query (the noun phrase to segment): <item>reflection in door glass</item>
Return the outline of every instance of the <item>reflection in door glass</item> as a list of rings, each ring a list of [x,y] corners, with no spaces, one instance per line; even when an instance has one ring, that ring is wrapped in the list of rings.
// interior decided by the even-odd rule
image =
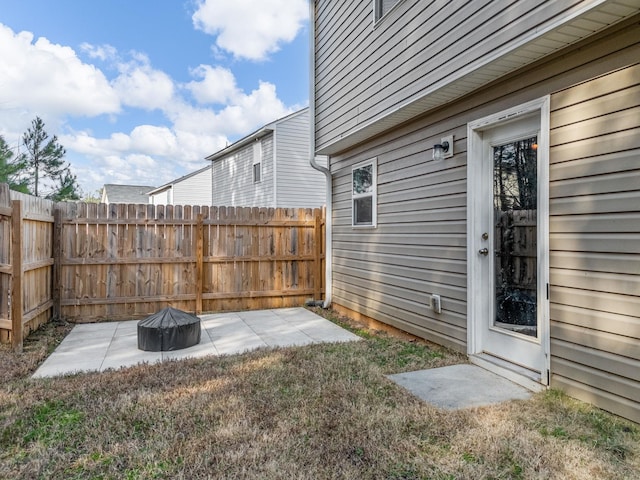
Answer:
[[[530,336],[537,337],[537,137],[529,138],[493,147],[493,173],[495,274],[495,311],[494,326]]]

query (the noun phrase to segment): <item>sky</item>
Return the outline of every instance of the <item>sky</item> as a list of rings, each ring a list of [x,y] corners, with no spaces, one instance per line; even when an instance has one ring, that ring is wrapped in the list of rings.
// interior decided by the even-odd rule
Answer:
[[[308,105],[308,0],[0,0],[0,135],[18,153],[22,136],[37,116],[41,118],[50,137],[56,135],[85,196],[95,196],[103,184],[162,185],[181,176],[207,166],[206,157],[272,121]]]

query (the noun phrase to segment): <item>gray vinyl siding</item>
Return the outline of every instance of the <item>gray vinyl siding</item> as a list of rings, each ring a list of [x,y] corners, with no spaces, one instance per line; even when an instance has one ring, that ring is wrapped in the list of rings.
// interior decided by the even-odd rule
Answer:
[[[210,206],[212,198],[212,179],[211,168],[208,168],[184,179],[183,181],[177,182],[173,185],[173,205],[205,205]]]
[[[406,105],[455,77],[460,77],[486,63],[499,51],[512,49],[534,32],[542,32],[553,21],[570,17],[580,10],[600,4],[595,0],[567,0],[563,1],[535,0],[524,1],[454,0],[447,2],[402,1],[378,24],[374,25],[373,0],[357,0],[342,2],[319,0],[316,4],[315,88],[316,142],[319,150],[359,128],[382,118],[401,106]],[[548,39],[547,46],[552,50],[561,48],[573,40],[569,31],[557,33]],[[514,69],[531,62],[537,53],[523,51],[520,58],[511,57],[508,61]],[[480,86],[497,78],[500,74],[487,69],[472,80]],[[579,27],[587,31],[602,20],[606,25],[606,12],[595,22],[586,19]],[[633,5],[618,1],[610,10],[632,10]]]
[[[639,16],[617,29],[600,34],[568,51],[558,53],[437,111],[427,112],[417,120],[380,134],[357,146],[330,157],[333,180],[333,302],[338,306],[392,325],[460,351],[466,351],[467,332],[466,251],[466,207],[467,123],[546,95],[552,95],[550,173],[551,385],[627,418],[640,421],[640,198],[640,130],[638,110],[640,39],[637,34]],[[351,167],[368,159],[377,159],[378,228],[354,229],[351,225]],[[442,136],[454,134],[454,157],[440,162],[431,160],[431,148]],[[322,2],[323,9],[350,11],[366,2]],[[442,314],[434,314],[429,307],[430,294],[442,295]],[[319,127],[332,124],[320,119]]]
[[[332,158],[332,171],[334,175],[333,202],[333,301],[349,309],[461,351],[466,349],[466,156],[463,148],[458,149],[454,158],[446,162],[434,162],[429,157],[428,144],[421,139],[434,135],[433,128],[428,127],[399,137],[349,158]],[[351,225],[351,166],[370,158],[377,159],[378,227],[371,229],[354,229]],[[435,315],[429,306],[431,294],[440,294],[443,299],[443,312]]]
[[[277,124],[275,128],[275,140],[277,152],[276,197],[276,207],[301,208],[316,208],[326,204],[326,180],[324,174],[312,168],[309,163],[309,138],[310,134],[308,108],[299,114],[290,117]]]
[[[614,412],[639,422],[640,376],[640,63],[559,92],[551,96],[550,216],[551,342],[553,384],[579,398],[610,405],[615,396]]]
[[[272,206],[274,202],[273,175],[273,133],[259,139],[262,144],[262,173],[261,182],[253,183],[253,144],[249,144],[225,157],[212,161],[213,205],[220,206],[248,207],[259,206]]]

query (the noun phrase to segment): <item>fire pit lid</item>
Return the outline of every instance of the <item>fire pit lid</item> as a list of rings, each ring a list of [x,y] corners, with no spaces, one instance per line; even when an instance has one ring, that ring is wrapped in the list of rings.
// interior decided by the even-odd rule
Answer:
[[[160,311],[140,321],[137,326],[138,340],[138,349],[148,351],[172,351],[190,347],[199,343],[201,336],[201,330],[200,319],[196,315],[176,309],[172,307],[166,307]]]

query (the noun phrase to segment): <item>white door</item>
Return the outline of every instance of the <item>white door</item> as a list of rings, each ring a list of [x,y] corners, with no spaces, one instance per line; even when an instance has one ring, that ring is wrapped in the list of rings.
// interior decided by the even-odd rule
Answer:
[[[473,333],[468,353],[511,366],[518,371],[524,371],[530,379],[542,384],[548,384],[548,287],[547,283],[548,273],[547,221],[548,211],[546,137],[543,133],[541,108],[523,111],[494,122],[484,121],[474,127],[470,125],[469,186],[469,205],[470,225],[468,233],[469,289],[470,328]]]

